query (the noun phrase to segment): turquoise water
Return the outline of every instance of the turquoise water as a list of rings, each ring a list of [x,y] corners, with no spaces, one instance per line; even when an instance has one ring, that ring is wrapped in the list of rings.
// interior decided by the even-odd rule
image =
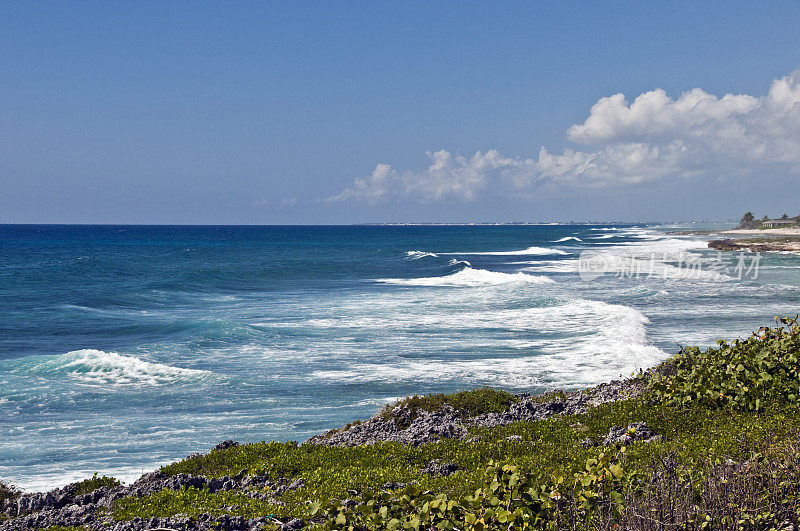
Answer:
[[[530,392],[595,384],[658,363],[681,344],[709,345],[718,337],[744,336],[776,315],[796,314],[800,305],[800,258],[783,253],[761,256],[757,274],[738,275],[730,255],[710,251],[702,238],[668,235],[664,226],[548,226],[173,227],[105,226],[0,226],[0,478],[31,490],[53,487],[97,472],[128,479],[228,438],[244,441],[297,440],[375,413],[384,402],[410,393],[445,392],[485,385]],[[606,272],[594,278],[580,274],[579,257],[589,251],[600,257]]]

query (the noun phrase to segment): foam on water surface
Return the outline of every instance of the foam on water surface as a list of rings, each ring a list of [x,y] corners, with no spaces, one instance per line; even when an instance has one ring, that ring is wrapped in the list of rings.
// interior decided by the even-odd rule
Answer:
[[[632,308],[587,300],[576,300],[550,307],[437,316],[426,324],[453,331],[463,327],[487,329],[500,326],[521,332],[534,330],[540,338],[534,341],[522,342],[512,339],[507,340],[521,352],[519,356],[447,362],[438,358],[381,360],[381,364],[369,363],[355,363],[342,370],[325,370],[312,373],[317,378],[365,383],[398,380],[417,382],[434,382],[441,379],[456,380],[475,385],[490,379],[501,385],[517,388],[526,386],[549,385],[569,388],[619,377],[663,360],[668,354],[648,343],[645,326],[649,321],[644,315]],[[403,326],[401,322],[394,325],[399,328]]]
[[[406,251],[406,255],[409,259],[416,260],[427,257],[437,257],[438,255],[434,253],[421,251]]]
[[[554,281],[548,277],[531,275],[522,272],[514,273],[505,273],[465,267],[459,271],[445,276],[404,279],[376,279],[375,281],[380,283],[410,286],[424,286],[431,287],[435,286],[448,287],[472,287],[497,285],[518,282],[522,283],[539,284],[553,283]]]
[[[138,385],[156,386],[195,381],[212,376],[208,371],[174,367],[158,363],[148,362],[134,357],[93,349],[84,349],[53,356],[38,356],[3,362],[9,372],[18,374],[22,373],[56,379],[69,378],[87,384],[103,387]]]
[[[439,252],[438,255],[472,255],[495,256],[508,256],[531,255],[565,255],[569,254],[568,252],[563,250],[544,247],[532,246],[520,250],[500,251],[476,251],[454,252]]]

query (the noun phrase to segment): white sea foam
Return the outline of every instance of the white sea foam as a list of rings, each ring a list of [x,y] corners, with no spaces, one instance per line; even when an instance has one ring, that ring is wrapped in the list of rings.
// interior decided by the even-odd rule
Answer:
[[[665,358],[667,353],[649,344],[646,335],[647,318],[633,308],[596,301],[576,299],[557,306],[432,315],[422,321],[427,326],[436,325],[454,333],[460,328],[502,328],[513,333],[536,332],[533,338],[505,340],[503,347],[534,351],[529,354],[510,358],[491,356],[491,345],[486,345],[486,357],[482,359],[456,360],[431,356],[421,359],[389,358],[377,363],[367,361],[351,363],[339,370],[322,370],[312,373],[315,378],[362,383],[384,381],[403,381],[424,382],[450,379],[473,384],[492,382],[496,385],[520,388],[540,385],[571,387],[594,384],[628,374],[640,368],[652,366]]]
[[[379,283],[413,286],[437,286],[460,287],[474,287],[505,284],[514,282],[536,284],[554,283],[553,279],[543,276],[535,276],[524,273],[504,273],[466,267],[461,270],[446,276],[403,279],[394,278],[376,279]]]
[[[173,383],[183,380],[196,380],[212,375],[208,371],[180,368],[158,363],[148,362],[134,357],[92,349],[83,349],[60,355],[35,357],[28,362],[20,364],[20,369],[30,374],[49,375],[66,375],[83,383],[104,386],[129,385],[149,385],[153,386]]]
[[[574,240],[574,241],[583,242],[580,238],[572,236],[567,236],[554,241],[552,242],[556,243],[569,241]]]
[[[437,254],[429,252],[427,252],[414,250],[412,251],[407,251],[406,254],[408,259],[417,260],[426,257],[437,257]]]
[[[481,255],[504,256],[529,255],[550,255],[554,254],[561,255],[567,255],[568,253],[562,250],[542,247],[531,246],[525,249],[510,251],[480,251],[458,252],[437,253],[441,255]]]
[[[661,238],[643,242],[627,242],[619,244],[619,248],[624,248],[626,252],[642,256],[657,255],[670,259],[674,259],[684,257],[692,251],[707,250],[708,246],[706,241],[691,239],[667,238]]]
[[[597,240],[602,239],[608,239],[620,236],[616,234],[606,234],[604,235],[603,235],[591,237],[591,239]]]
[[[467,267],[468,267],[472,266],[470,262],[465,260],[460,260],[453,258],[448,263],[449,266],[463,265]]]
[[[567,259],[569,260],[535,262],[531,261],[526,263],[530,266],[522,268],[522,272],[535,273],[577,273],[579,270],[579,261],[576,259]],[[523,263],[518,264],[523,265]]]
[[[721,270],[714,270],[716,259],[712,257],[704,257],[696,251],[707,249],[707,243],[701,240],[670,238],[665,238],[661,235],[653,235],[641,233],[642,241],[607,244],[596,251],[581,255],[580,259],[571,259],[516,262],[521,265],[529,265],[521,271],[532,273],[562,273],[579,272],[583,261],[590,260],[598,269],[592,269],[607,275],[634,278],[651,277],[655,278],[712,281],[725,281],[733,279]]]
[[[592,263],[592,269],[582,273],[590,280],[604,274],[614,275],[623,278],[655,278],[681,280],[727,281],[733,278],[709,268],[710,264],[696,259],[688,254],[681,261],[680,257],[676,264],[666,263],[670,258],[656,255],[640,256],[623,252],[616,252],[612,250],[598,253],[592,253],[582,257],[585,263]],[[581,264],[575,260],[576,272]],[[535,271],[535,268],[527,268],[527,270]],[[593,276],[592,271],[600,274]]]

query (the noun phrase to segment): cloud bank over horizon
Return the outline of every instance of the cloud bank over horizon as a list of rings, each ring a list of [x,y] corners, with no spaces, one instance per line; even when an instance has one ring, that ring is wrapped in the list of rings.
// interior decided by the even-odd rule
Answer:
[[[567,139],[582,149],[564,149],[561,154],[551,153],[543,146],[535,157],[508,157],[493,149],[466,157],[443,150],[426,152],[431,164],[423,171],[399,170],[387,164],[379,163],[369,176],[356,178],[351,185],[338,194],[322,200],[328,202],[355,201],[373,204],[399,200],[425,202],[448,200],[473,201],[489,195],[510,197],[531,196],[545,187],[570,190],[614,187],[628,187],[658,182],[705,181],[728,181],[779,173],[789,175],[800,175],[800,70],[773,81],[767,94],[760,96],[726,94],[720,98],[697,87],[672,100],[661,88],[643,93],[630,102],[620,93],[601,98],[591,108],[586,121],[567,128]]]

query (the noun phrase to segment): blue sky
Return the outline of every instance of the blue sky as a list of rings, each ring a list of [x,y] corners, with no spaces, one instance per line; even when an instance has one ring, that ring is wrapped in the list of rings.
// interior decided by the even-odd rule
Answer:
[[[676,2],[667,3],[621,2],[296,2],[274,3],[182,2],[30,2],[0,2],[0,223],[341,223],[415,221],[527,221],[729,219],[748,209],[772,215],[800,213],[800,74],[800,3]]]

